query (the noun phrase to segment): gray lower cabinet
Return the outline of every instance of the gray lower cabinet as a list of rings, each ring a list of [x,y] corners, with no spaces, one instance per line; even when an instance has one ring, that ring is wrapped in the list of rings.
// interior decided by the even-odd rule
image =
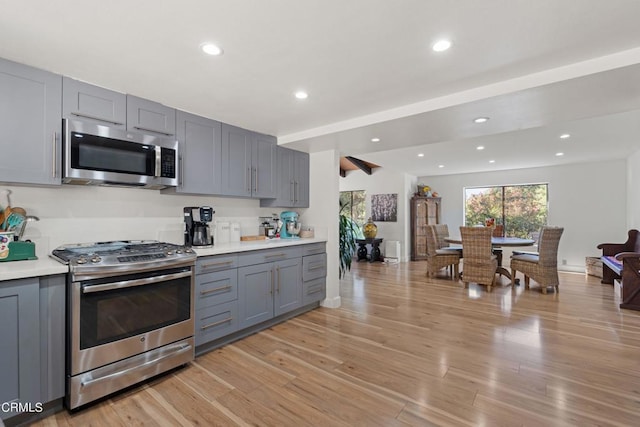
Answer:
[[[303,293],[303,305],[321,301],[326,298],[326,276],[327,266],[326,249],[324,243],[315,243],[307,246],[303,248],[302,267]]]
[[[60,168],[61,158],[62,76],[0,58],[0,133],[2,140],[2,156],[0,156],[0,181],[10,183],[61,185],[61,172]]]
[[[237,255],[224,255],[199,258],[196,264],[195,309],[196,316],[195,323],[195,345],[199,346],[234,332],[239,328],[238,315],[238,284]]]
[[[299,207],[301,208],[309,206],[309,154],[277,146],[276,198],[268,199],[261,199],[260,203],[261,207],[283,207],[292,208]]]
[[[276,154],[277,142],[275,137],[260,134],[223,123],[221,127],[222,153],[221,182],[222,188],[221,195],[261,198],[266,197],[276,197]]]
[[[299,248],[293,247],[281,250],[258,251],[254,253],[242,254],[239,258],[239,265],[246,265],[238,269],[238,293],[240,328],[245,328],[268,320],[272,318],[296,309],[302,306],[302,265]],[[271,259],[275,260],[272,262],[263,262]]]
[[[62,106],[63,118],[99,124],[120,129],[126,129],[126,95],[122,93],[117,92],[87,83],[72,79],[67,77],[63,77],[63,91]]]
[[[149,100],[130,95],[126,95],[127,107],[127,131],[132,132],[146,134],[157,134],[172,137],[176,135],[176,110],[154,101]]]
[[[32,278],[0,282],[0,339],[3,344],[3,349],[0,353],[0,402],[6,403],[17,402],[23,407],[34,408],[37,403],[45,403],[63,397],[64,393],[65,293],[65,277],[62,275],[43,278]],[[15,412],[6,412],[2,410],[0,415],[4,420],[18,414]]]
[[[178,187],[162,191],[188,194],[196,194],[213,195],[221,193],[222,162],[221,126],[220,122],[177,110],[177,138],[180,143],[180,177]]]

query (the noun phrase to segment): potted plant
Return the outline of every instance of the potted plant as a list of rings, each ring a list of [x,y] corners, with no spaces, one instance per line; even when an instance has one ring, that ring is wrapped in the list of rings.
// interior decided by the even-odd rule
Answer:
[[[348,208],[350,204],[341,202],[340,201],[339,222],[339,255],[340,259],[339,270],[339,278],[343,277],[347,270],[350,270],[353,255],[356,250],[356,240],[361,232],[357,223],[352,219]]]

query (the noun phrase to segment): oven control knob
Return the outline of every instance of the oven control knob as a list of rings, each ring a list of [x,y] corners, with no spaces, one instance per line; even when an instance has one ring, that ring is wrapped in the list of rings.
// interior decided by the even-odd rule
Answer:
[[[167,252],[166,250],[166,255],[173,255],[174,253],[174,251],[172,250],[168,250]]]
[[[76,260],[77,265],[78,264],[84,264],[88,261],[87,260],[85,257],[81,257]]]
[[[188,246],[185,250],[186,253],[194,253],[193,249],[189,247]]]
[[[177,249],[176,252],[176,254],[181,254],[184,252],[180,249]]]
[[[101,258],[98,256],[94,256],[91,258],[91,262],[93,263],[97,263],[101,261]]]

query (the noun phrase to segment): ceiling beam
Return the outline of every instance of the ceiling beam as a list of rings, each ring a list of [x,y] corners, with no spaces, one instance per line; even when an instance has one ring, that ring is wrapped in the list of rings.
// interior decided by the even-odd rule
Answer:
[[[363,161],[354,157],[348,156],[344,157],[360,169],[369,175],[373,174],[372,173],[372,169]]]

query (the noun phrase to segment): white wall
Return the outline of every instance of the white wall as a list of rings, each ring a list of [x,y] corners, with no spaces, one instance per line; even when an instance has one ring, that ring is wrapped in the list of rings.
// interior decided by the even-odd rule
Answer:
[[[640,150],[629,157],[627,161],[627,229],[640,229],[640,159]]]
[[[346,177],[339,179],[339,191],[347,191],[366,190],[366,207],[367,217],[371,216],[371,194],[398,194],[398,222],[375,222],[378,228],[377,237],[381,237],[385,240],[396,240],[401,242],[401,257],[404,262],[410,257],[409,247],[410,241],[409,200],[415,188],[416,177],[410,175],[388,171],[383,168],[375,168],[371,176],[359,170],[349,171]],[[381,245],[381,250],[385,249]]]
[[[491,172],[442,176],[420,177],[418,181],[430,186],[442,196],[442,213],[443,223],[447,223],[451,234],[459,235],[458,227],[463,224],[464,187],[479,186],[542,183],[549,183],[549,225],[563,226],[565,228],[559,247],[559,261],[566,260],[566,264],[559,267],[565,270],[584,271],[585,256],[596,256],[600,254],[596,247],[599,243],[625,241],[629,225],[627,219],[627,165],[625,159],[592,163]],[[640,156],[636,156],[634,173],[640,177]],[[640,222],[637,206],[634,212],[636,224]]]
[[[183,206],[211,205],[215,211],[214,220],[233,220],[241,222],[241,235],[254,235],[258,233],[258,216],[269,216],[273,212],[280,213],[283,209],[259,208],[259,200],[202,196],[190,196],[163,194],[156,190],[135,189],[111,187],[64,185],[60,187],[7,186],[11,191],[11,205],[25,208],[28,214],[38,216],[40,221],[29,224],[25,237],[34,240],[39,254],[46,254],[61,244],[124,239],[152,239],[179,243],[183,242]],[[300,209],[302,224],[311,225],[306,217],[306,209]]]
[[[310,154],[310,207],[305,216],[310,223],[315,224],[316,235],[321,232],[323,237],[327,237],[326,247],[327,257],[326,298],[321,304],[326,307],[335,308],[340,307],[339,278],[339,238],[339,223],[338,219],[339,207],[339,187],[338,183],[339,173],[339,154],[334,150],[327,151]]]

